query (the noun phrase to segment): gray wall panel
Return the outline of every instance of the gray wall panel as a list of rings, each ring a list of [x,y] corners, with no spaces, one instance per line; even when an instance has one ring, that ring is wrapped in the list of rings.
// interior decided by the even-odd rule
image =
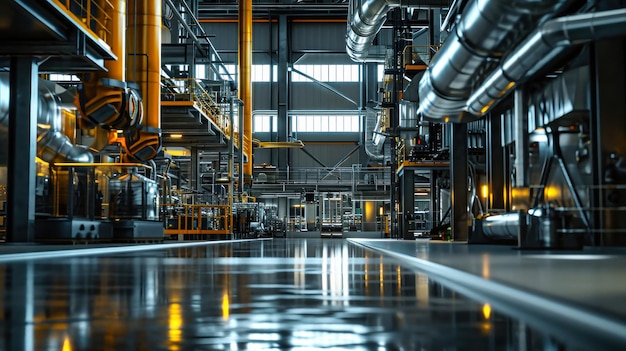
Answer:
[[[357,106],[339,95],[323,87],[316,83],[311,83],[300,82],[291,84],[291,110],[357,110]],[[359,102],[359,83],[328,83],[343,94],[350,98],[357,103]]]
[[[291,32],[292,51],[317,50],[326,50],[338,52],[345,52],[345,41],[346,23],[292,23]]]
[[[305,144],[305,149],[328,167],[332,167],[355,148],[357,144],[352,144]],[[291,162],[291,167],[321,167],[316,161],[299,149],[295,149],[292,153]],[[342,167],[349,167],[353,164],[359,163],[359,153],[355,151],[342,165]]]
[[[272,84],[268,82],[254,82],[253,85],[252,97],[253,99],[253,110],[268,110],[272,109],[272,85],[275,85],[276,83]],[[273,98],[276,100],[276,97]]]

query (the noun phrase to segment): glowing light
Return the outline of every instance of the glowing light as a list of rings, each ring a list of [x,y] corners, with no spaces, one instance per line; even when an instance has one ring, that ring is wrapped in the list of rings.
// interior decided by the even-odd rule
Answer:
[[[489,195],[489,186],[487,185],[482,185],[481,188],[481,196],[486,199]]]
[[[181,134],[170,134],[170,137],[173,139],[179,139],[183,137],[183,135]]]
[[[484,304],[482,308],[483,317],[486,319],[489,319],[491,315],[492,310],[490,305],[488,304]]]
[[[487,254],[483,254],[482,257],[482,277],[486,279],[489,279],[490,277],[490,262],[489,257]]]
[[[491,100],[491,101],[481,108],[480,113],[483,114],[484,114],[489,111],[489,110],[492,106],[494,102],[494,100]]]
[[[229,297],[227,293],[224,293],[223,295],[222,306],[222,317],[224,321],[227,321],[229,318]]]
[[[71,351],[72,349],[72,348],[69,336],[66,336],[64,339],[62,347],[62,351]]]
[[[180,303],[171,303],[168,309],[169,318],[168,322],[169,328],[168,332],[169,342],[170,340],[169,350],[175,351],[180,349],[177,343],[182,342],[182,327],[183,323],[182,318],[182,309]]]
[[[559,198],[560,194],[560,188],[555,186],[546,186],[544,190],[544,196],[546,201],[554,200]]]

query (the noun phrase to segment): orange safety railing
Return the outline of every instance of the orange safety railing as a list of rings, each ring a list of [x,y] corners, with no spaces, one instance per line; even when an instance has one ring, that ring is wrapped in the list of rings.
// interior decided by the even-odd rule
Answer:
[[[179,205],[165,204],[160,206],[162,206],[165,219],[165,234],[169,235],[184,234],[182,235],[207,234],[232,234],[232,210],[230,205],[202,204],[185,204]]]
[[[81,23],[98,37],[102,39],[106,42],[108,34],[110,33],[109,25],[111,20],[111,15],[114,10],[113,4],[108,0],[51,0],[58,6],[65,9],[70,17],[73,17],[77,22]]]

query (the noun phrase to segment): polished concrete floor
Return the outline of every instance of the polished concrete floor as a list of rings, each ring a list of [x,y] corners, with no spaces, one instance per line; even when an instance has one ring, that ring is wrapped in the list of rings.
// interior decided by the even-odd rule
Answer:
[[[589,258],[580,260],[572,253],[531,253],[514,251],[510,248],[415,241],[320,239],[268,239],[262,240],[89,247],[12,246],[0,244],[0,302],[2,311],[0,350],[386,350],[595,350],[626,349],[626,253],[621,251],[575,253]]]

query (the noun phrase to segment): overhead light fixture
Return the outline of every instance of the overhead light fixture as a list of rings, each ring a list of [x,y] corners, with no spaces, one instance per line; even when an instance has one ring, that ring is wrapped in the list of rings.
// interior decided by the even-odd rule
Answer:
[[[176,133],[178,134],[170,134],[170,138],[177,139],[179,139],[183,137],[183,135],[181,134]]]

